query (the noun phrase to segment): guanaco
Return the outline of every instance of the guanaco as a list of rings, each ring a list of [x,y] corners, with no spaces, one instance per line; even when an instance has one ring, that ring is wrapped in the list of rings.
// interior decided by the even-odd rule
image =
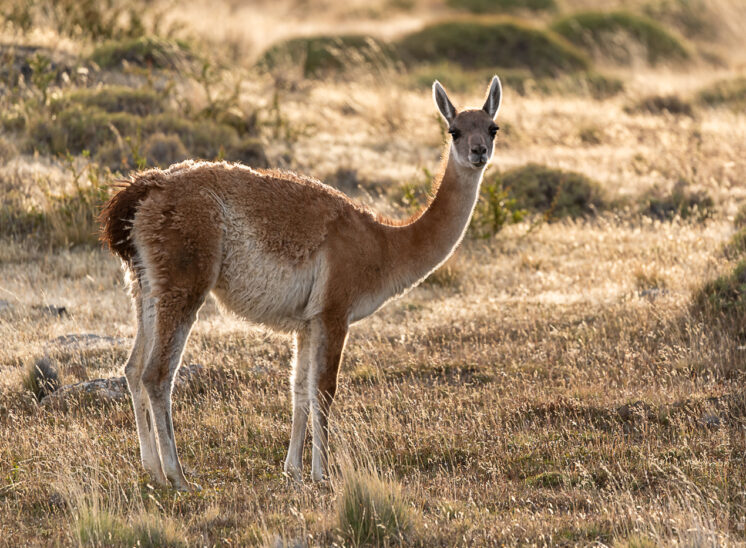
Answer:
[[[253,169],[239,164],[186,161],[163,170],[151,169],[134,174],[106,204],[101,214],[102,239],[123,262],[137,318],[137,333],[125,372],[133,403],[143,465],[157,482],[183,490],[199,488],[186,480],[177,452],[171,413],[171,388],[190,330],[207,295],[211,292],[224,307],[241,317],[277,331],[294,334],[294,362],[291,380],[293,405],[291,435],[284,471],[291,477],[301,480],[303,450],[309,413],[312,418],[312,480],[321,482],[328,474],[328,415],[337,387],[338,370],[350,325],[372,314],[386,302],[417,285],[451,255],[463,237],[477,201],[484,169],[491,157],[498,128],[494,121],[501,105],[502,91],[499,77],[493,77],[483,108],[457,111],[438,81],[433,84],[433,99],[450,132],[440,175],[435,179],[432,197],[424,209],[405,223],[383,218],[334,189],[312,178],[286,171]]]

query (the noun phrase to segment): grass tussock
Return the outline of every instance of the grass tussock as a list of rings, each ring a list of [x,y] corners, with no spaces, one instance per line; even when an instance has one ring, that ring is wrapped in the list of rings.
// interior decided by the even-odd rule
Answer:
[[[75,530],[80,546],[91,547],[106,547],[129,548],[134,546],[146,548],[186,548],[188,544],[179,528],[172,521],[161,516],[143,512],[135,515],[124,517],[104,508],[93,505],[84,505],[76,510],[74,521]]]
[[[553,75],[589,69],[589,63],[585,56],[557,35],[528,25],[516,20],[505,19],[496,21],[482,20],[464,20],[430,24],[420,31],[406,36],[398,42],[397,47],[403,59],[412,63],[428,63],[451,62],[467,69],[476,69],[489,67],[520,68],[530,71],[534,75]]]
[[[602,189],[598,183],[581,174],[547,167],[537,164],[528,164],[501,174],[501,184],[515,200],[516,205],[531,212],[542,214],[547,220],[556,220],[564,217],[577,218],[594,214],[605,207]]]
[[[27,390],[33,394],[35,398],[39,401],[56,390],[60,387],[60,379],[57,371],[51,362],[46,358],[42,358],[29,363],[22,379],[22,386]]]
[[[341,490],[338,495],[337,508],[337,528],[345,543],[351,546],[384,546],[402,544],[413,531],[414,522],[412,512],[402,494],[401,487],[391,480],[384,480],[376,471],[348,469],[343,472]]]
[[[622,64],[629,64],[638,58],[642,58],[652,65],[668,62],[679,63],[690,58],[689,50],[682,41],[656,22],[643,16],[624,11],[610,12],[598,12],[591,11],[574,14],[560,19],[551,25],[552,30],[594,57]]]

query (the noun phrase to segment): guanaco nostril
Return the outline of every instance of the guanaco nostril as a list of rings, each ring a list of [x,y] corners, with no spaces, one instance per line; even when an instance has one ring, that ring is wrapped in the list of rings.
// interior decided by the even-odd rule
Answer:
[[[482,145],[479,145],[472,147],[472,153],[477,154],[486,154],[487,150],[486,146]]]

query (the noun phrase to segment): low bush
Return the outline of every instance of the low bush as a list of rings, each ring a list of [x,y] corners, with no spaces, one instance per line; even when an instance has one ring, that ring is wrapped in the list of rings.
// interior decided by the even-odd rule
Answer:
[[[402,58],[411,63],[428,63],[451,62],[467,69],[493,68],[523,68],[535,75],[550,75],[588,69],[589,63],[585,56],[564,40],[552,33],[512,20],[471,20],[434,23],[417,32],[406,36],[396,44]]]
[[[656,186],[644,194],[641,199],[641,213],[660,221],[669,221],[678,216],[683,219],[689,219],[699,221],[703,221],[711,217],[714,212],[714,199],[705,191],[692,191],[688,189],[688,182],[681,180],[674,185],[670,192],[664,192]]]
[[[50,104],[50,108],[53,114],[58,114],[62,111],[74,105],[79,105],[87,107],[95,107],[109,113],[120,112],[125,112],[139,116],[161,113],[168,108],[167,100],[163,95],[150,88],[140,88],[136,89],[124,86],[109,86],[100,88],[88,88],[78,89],[53,100]]]
[[[62,155],[68,152],[77,154],[85,150],[94,152],[104,145],[116,140],[119,135],[135,135],[140,121],[137,116],[124,112],[107,112],[97,107],[88,107],[78,104],[73,104],[51,117],[42,112],[37,112],[29,122],[24,148],[26,152],[38,151],[45,154]]]
[[[349,66],[358,66],[362,64],[374,64],[391,58],[394,54],[393,49],[382,41],[365,35],[344,35],[340,36],[323,36],[295,38],[274,45],[265,52],[257,64],[262,68],[267,69],[289,65],[301,65],[304,77],[323,77],[343,70]]]
[[[712,85],[701,90],[698,95],[698,99],[701,104],[712,107],[724,106],[737,111],[741,111],[746,110],[746,77],[738,77],[740,78],[728,79],[719,81]]]
[[[123,61],[140,67],[156,69],[169,69],[173,70],[183,68],[193,57],[187,44],[182,41],[175,41],[149,36],[142,36],[135,38],[107,42],[97,47],[91,55],[91,60],[102,68],[111,69],[119,67]]]
[[[642,113],[659,114],[667,113],[675,115],[693,116],[693,112],[692,105],[678,96],[673,94],[668,95],[655,95],[644,98],[636,103],[625,108],[625,112],[632,113],[638,112]]]
[[[470,234],[475,237],[482,238],[488,238],[494,236],[506,225],[520,222],[527,212],[517,206],[517,199],[509,194],[505,189],[503,180],[499,175],[489,181],[483,181],[480,191],[480,195],[472,216],[470,227]]]
[[[741,260],[732,271],[706,283],[694,293],[692,305],[692,312],[705,319],[711,325],[716,323],[730,331],[735,330],[737,336],[743,340],[746,336],[746,260]]]
[[[153,3],[144,0],[36,0],[32,2],[25,0],[5,0],[1,18],[26,32],[32,29],[45,29],[50,28],[60,35],[78,39],[97,40],[138,36],[142,35],[145,31],[143,16],[149,12]]]
[[[161,132],[157,132],[148,137],[145,141],[142,148],[142,154],[148,165],[163,167],[182,161],[188,158],[188,152],[178,135],[171,134],[167,135]]]
[[[447,5],[453,8],[466,10],[473,13],[499,13],[516,11],[521,10],[540,11],[545,10],[556,10],[557,6],[555,0],[447,0]]]
[[[506,172],[501,177],[503,186],[514,199],[516,207],[543,214],[547,220],[554,220],[565,217],[577,218],[594,214],[605,207],[602,190],[599,184],[582,174],[550,168],[536,164],[529,164]]]
[[[689,59],[690,54],[684,43],[656,22],[645,17],[622,11],[612,12],[600,12],[590,11],[575,14],[562,18],[551,25],[552,30],[574,44],[594,56],[622,64],[628,64],[634,60],[638,52],[642,53],[649,64],[654,65],[663,62],[679,62]]]
[[[49,112],[42,108],[31,111],[24,144],[25,153],[37,151],[53,155],[78,154],[87,151],[101,164],[113,170],[124,170],[144,166],[150,161],[155,165],[165,166],[188,157],[241,161],[256,167],[266,167],[268,163],[261,141],[249,135],[247,121],[242,128],[243,134],[236,129],[238,115],[209,117],[205,116],[187,116],[174,109],[167,98],[151,89],[138,90],[117,86],[78,90],[54,100],[49,107]]]

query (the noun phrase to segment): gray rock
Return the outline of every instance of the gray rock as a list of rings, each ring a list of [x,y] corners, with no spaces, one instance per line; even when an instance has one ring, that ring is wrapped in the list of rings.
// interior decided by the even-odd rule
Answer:
[[[56,347],[63,348],[67,350],[72,349],[79,350],[106,347],[114,345],[122,345],[131,341],[124,338],[117,338],[88,333],[82,334],[70,334],[59,336],[51,340],[48,344]]]
[[[66,407],[74,402],[109,403],[126,400],[129,396],[128,389],[125,376],[95,379],[64,386],[42,399],[42,405],[48,407]],[[195,381],[205,369],[201,364],[184,365],[179,369],[175,382],[175,387],[184,387]]]
[[[701,424],[707,427],[713,428],[717,428],[721,425],[723,421],[719,415],[713,414],[703,414],[700,420]]]

